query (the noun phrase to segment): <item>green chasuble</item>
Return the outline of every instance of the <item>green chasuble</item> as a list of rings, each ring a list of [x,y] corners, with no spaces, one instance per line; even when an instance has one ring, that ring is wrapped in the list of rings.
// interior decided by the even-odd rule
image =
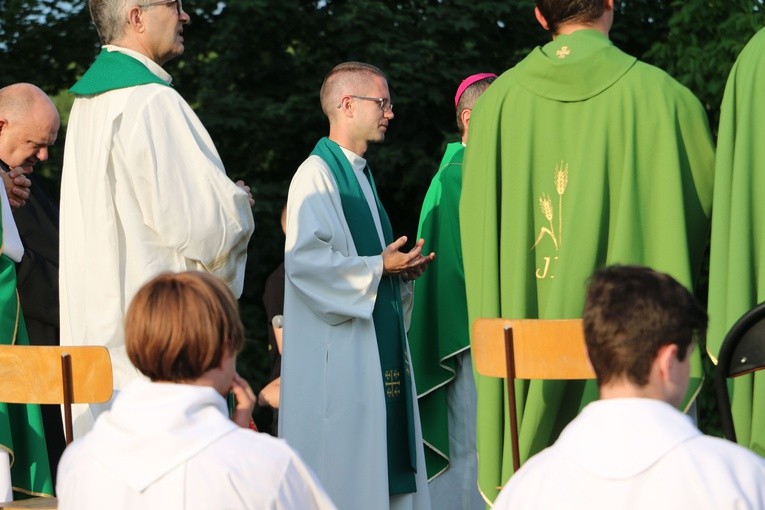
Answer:
[[[415,474],[417,470],[412,390],[410,368],[407,360],[406,337],[403,322],[403,310],[398,276],[383,276],[378,287],[373,316],[385,393],[389,491],[390,495],[416,492]],[[338,187],[345,218],[350,230],[358,256],[370,256],[379,255],[385,247],[380,245],[380,241],[369,206],[353,169],[338,144],[325,137],[318,142],[312,153],[320,157],[328,166]],[[369,166],[364,171],[374,195],[386,245],[393,241],[393,232],[388,216],[379,199]]]
[[[662,71],[623,53],[598,31],[584,30],[561,36],[531,54],[497,80],[477,101],[471,118],[470,135],[465,156],[460,217],[469,319],[484,317],[527,318],[581,318],[587,279],[596,268],[615,263],[644,265],[669,274],[690,288],[697,279],[709,231],[714,153],[705,113],[697,98]],[[562,429],[597,392],[595,383],[537,381],[517,383],[521,461],[553,443]],[[512,473],[512,458],[506,422],[504,381],[477,376],[478,407],[477,440],[480,490],[487,500],[492,500]],[[690,399],[696,394],[701,376],[699,357],[693,357]]]
[[[456,368],[454,356],[469,348],[469,336],[459,226],[459,203],[462,180],[462,161],[465,150],[461,142],[448,145],[438,170],[425,197],[421,212],[417,237],[426,239],[423,253],[436,252],[437,258],[415,283],[415,296],[409,335],[409,343],[416,382],[428,476],[430,480],[449,466],[449,432],[447,422],[447,384],[454,379]]]
[[[9,452],[11,463],[11,480],[14,492],[14,498],[22,498],[28,495],[41,496],[52,496],[54,491],[52,480],[40,407],[37,405],[11,404],[0,403],[0,448]],[[16,275],[14,262],[0,249],[0,339],[5,344],[28,345],[28,339],[16,289]],[[0,240],[2,240],[2,224],[0,220]]]
[[[765,100],[762,96],[765,85],[765,32],[761,30],[753,37],[740,54],[729,76],[721,108],[715,173],[711,244],[708,310],[710,319],[707,340],[709,354],[715,362],[722,342],[727,332],[740,316],[765,299],[765,154],[765,144],[763,143]],[[732,409],[738,442],[760,455],[765,455],[765,373],[760,372],[755,375],[742,376],[732,380]]]

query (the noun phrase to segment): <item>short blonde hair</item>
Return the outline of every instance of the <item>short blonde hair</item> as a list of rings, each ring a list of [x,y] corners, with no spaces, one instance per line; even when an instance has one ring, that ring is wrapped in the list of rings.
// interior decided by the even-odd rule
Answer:
[[[244,329],[238,312],[236,300],[227,286],[216,277],[200,272],[162,273],[142,287],[135,296],[127,312],[125,330],[125,343],[128,356],[134,366],[153,381],[165,381],[180,382],[198,379],[206,372],[219,366],[224,353],[238,353],[244,345]]]
[[[385,74],[378,68],[373,65],[361,62],[355,62],[351,61],[342,63],[337,65],[326,75],[320,91],[320,98],[322,109],[327,117],[330,117],[338,105],[344,94],[351,93],[360,95],[365,94],[370,83],[368,79],[373,76],[378,76],[387,81]]]

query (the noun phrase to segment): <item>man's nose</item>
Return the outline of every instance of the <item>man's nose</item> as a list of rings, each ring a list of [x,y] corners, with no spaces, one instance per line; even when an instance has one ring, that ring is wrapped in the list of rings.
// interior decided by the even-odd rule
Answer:
[[[35,157],[40,161],[45,161],[47,160],[49,156],[49,152],[47,147],[44,147],[40,149],[35,153]]]

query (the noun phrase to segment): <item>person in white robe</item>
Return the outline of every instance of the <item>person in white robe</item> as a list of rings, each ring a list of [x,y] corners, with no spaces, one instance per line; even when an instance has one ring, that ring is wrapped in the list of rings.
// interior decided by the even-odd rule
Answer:
[[[284,331],[279,433],[301,454],[341,510],[430,509],[430,505],[418,410],[405,333],[411,301],[411,281],[419,277],[436,254],[421,255],[422,239],[410,251],[401,251],[407,237],[393,240],[390,222],[378,198],[367,162],[363,157],[370,142],[382,142],[393,114],[387,82],[381,70],[365,63],[348,62],[336,66],[326,77],[321,90],[321,105],[330,122],[330,136],[319,141],[313,153],[297,170],[288,193],[285,263]]]
[[[98,344],[108,346],[114,367],[114,382],[117,392],[138,376],[126,358],[121,330],[124,311],[138,288],[154,275],[164,271],[203,270],[222,278],[238,297],[242,292],[247,245],[253,230],[252,199],[249,188],[240,181],[235,184],[227,176],[211,137],[184,99],[170,86],[171,76],[160,66],[183,52],[183,26],[190,21],[180,2],[154,2],[141,6],[118,0],[92,0],[89,7],[103,47],[95,62],[70,91],[76,95],[68,123],[61,185],[60,294],[62,345]],[[92,406],[90,414],[81,408],[75,411],[75,437],[90,429],[98,408]]]
[[[117,397],[112,408],[98,418],[92,431],[66,449],[59,466],[57,488],[58,509],[155,509],[332,510],[336,508],[310,470],[284,441],[250,429],[256,397],[250,386],[235,372],[236,354],[244,345],[244,331],[233,295],[221,280],[202,272],[162,273],[139,290],[128,311],[125,335],[128,355],[138,369],[152,381],[135,380]],[[229,419],[226,398],[230,391],[235,397],[233,416]]]
[[[494,504],[494,510],[523,508],[546,509],[638,509],[673,510],[684,508],[716,510],[745,508],[750,510],[765,509],[765,459],[729,441],[703,435],[688,417],[677,409],[688,388],[690,356],[695,340],[706,333],[707,315],[686,289],[669,276],[646,268],[631,266],[614,266],[595,273],[588,288],[584,314],[584,328],[589,358],[597,376],[601,399],[588,405],[562,432],[554,444],[528,460],[503,488]]]

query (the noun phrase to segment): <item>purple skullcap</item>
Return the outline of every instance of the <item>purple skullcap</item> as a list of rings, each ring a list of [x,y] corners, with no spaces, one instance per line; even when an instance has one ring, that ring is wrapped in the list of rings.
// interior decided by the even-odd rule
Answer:
[[[473,84],[481,80],[492,77],[497,77],[497,75],[493,73],[479,73],[470,76],[464,79],[460,84],[457,90],[455,97],[455,106],[456,108],[462,95],[467,88]]]

